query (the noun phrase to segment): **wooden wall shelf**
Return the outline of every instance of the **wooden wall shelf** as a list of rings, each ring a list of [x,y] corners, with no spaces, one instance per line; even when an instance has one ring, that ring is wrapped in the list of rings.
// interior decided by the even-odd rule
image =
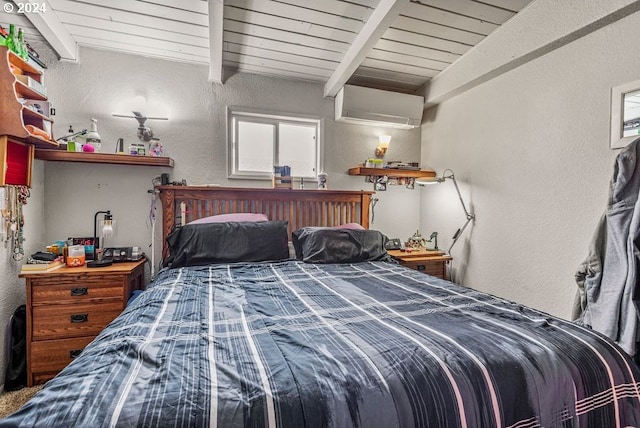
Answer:
[[[348,170],[349,175],[370,176],[379,176],[400,177],[416,178],[423,177],[435,177],[436,175],[435,171],[431,170],[409,170],[390,168],[377,168],[355,167]]]
[[[4,46],[0,46],[0,135],[5,135],[16,141],[33,145],[37,147],[52,148],[58,147],[58,143],[54,140],[51,129],[53,122],[52,118],[36,112],[25,106],[23,102],[39,101],[48,104],[43,84],[43,70],[24,60]],[[25,84],[21,79],[25,79],[29,84]]]
[[[71,152],[60,150],[35,149],[35,159],[50,161],[72,162],[93,163],[118,164],[163,167],[173,167],[174,163],[173,159],[168,157],[142,156],[137,156],[125,154],[97,153]]]

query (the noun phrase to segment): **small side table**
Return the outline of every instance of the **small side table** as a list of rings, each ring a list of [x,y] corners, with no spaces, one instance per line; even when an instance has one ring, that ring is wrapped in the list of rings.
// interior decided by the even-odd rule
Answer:
[[[447,273],[446,266],[452,259],[452,257],[439,250],[415,250],[411,251],[389,250],[387,253],[400,262],[403,266],[443,279],[447,279]]]
[[[142,290],[144,286],[144,267],[145,259],[135,262],[115,263],[111,266],[98,268],[76,267],[64,267],[48,272],[21,272],[20,277],[26,279],[27,335],[27,386],[43,383],[52,378],[81,353],[82,349],[90,342],[114,319],[125,309],[128,300],[134,290]]]

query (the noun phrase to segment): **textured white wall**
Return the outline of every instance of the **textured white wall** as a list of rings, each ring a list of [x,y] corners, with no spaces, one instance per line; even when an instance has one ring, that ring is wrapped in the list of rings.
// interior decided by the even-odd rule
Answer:
[[[454,275],[458,281],[468,286],[502,296],[568,319],[575,292],[574,273],[584,258],[597,221],[605,208],[614,159],[618,152],[609,149],[610,88],[637,79],[640,66],[640,46],[635,42],[640,15],[635,13],[548,53],[448,100],[428,111],[423,128],[422,162],[440,172],[445,168],[453,168],[464,196],[477,215],[475,223],[453,250]],[[451,182],[422,191],[423,229],[440,231],[447,238],[464,220]],[[555,19],[538,19],[527,23],[542,30]],[[586,9],[601,3],[594,0],[583,4]],[[511,43],[519,44],[515,34]]]
[[[70,123],[76,131],[89,126],[90,118],[97,118],[99,131],[103,140],[103,151],[114,152],[117,138],[125,138],[125,146],[136,141],[137,122],[133,119],[111,117],[112,112],[127,113],[144,98],[148,105],[140,110],[147,115],[168,115],[170,121],[147,121],[162,142],[167,155],[175,159],[175,167],[170,169],[92,164],[46,162],[46,206],[49,213],[46,222],[46,240],[51,241],[72,236],[93,234],[93,215],[98,210],[111,209],[117,222],[117,232],[110,242],[117,246],[138,245],[148,252],[152,240],[149,220],[151,180],[162,172],[169,172],[172,180],[186,179],[189,184],[218,184],[243,187],[271,187],[270,181],[227,180],[226,175],[226,108],[231,105],[281,112],[301,113],[324,117],[325,167],[331,189],[372,189],[372,185],[364,183],[362,177],[347,176],[347,170],[373,155],[379,133],[390,133],[393,137],[386,160],[418,161],[420,154],[420,129],[404,131],[337,123],[333,120],[334,110],[333,100],[324,98],[322,84],[249,75],[233,75],[223,85],[209,84],[207,67],[81,48],[79,64],[52,62],[47,71],[47,82],[50,98],[55,104],[57,113],[54,131],[57,137],[65,135]],[[391,236],[409,237],[419,223],[419,192],[397,187],[379,195],[373,227]],[[316,183],[306,183],[308,189]]]
[[[0,383],[0,392],[4,384],[6,365],[6,351],[5,347],[6,339],[6,327],[12,314],[19,305],[25,304],[26,298],[24,280],[19,278],[20,267],[24,260],[16,261],[12,258],[11,244],[0,245],[0,277],[3,281],[0,285]],[[44,205],[44,166],[42,161],[35,161],[32,173],[32,180],[31,195],[23,209],[25,226],[24,231],[24,240],[23,247],[26,256],[38,250],[42,249],[45,244],[44,237],[45,214]]]

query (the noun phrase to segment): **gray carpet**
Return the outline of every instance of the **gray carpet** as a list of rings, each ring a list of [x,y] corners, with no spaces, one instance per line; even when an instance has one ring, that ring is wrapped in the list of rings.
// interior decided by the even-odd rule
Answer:
[[[25,388],[15,391],[5,392],[0,395],[0,419],[16,411],[36,393],[41,389],[43,385],[39,385],[29,388]]]

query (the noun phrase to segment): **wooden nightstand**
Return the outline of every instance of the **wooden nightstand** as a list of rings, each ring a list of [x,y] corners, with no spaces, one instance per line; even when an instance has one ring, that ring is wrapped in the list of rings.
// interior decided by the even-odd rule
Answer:
[[[22,272],[19,276],[26,279],[27,313],[27,385],[32,386],[49,380],[80,354],[82,350],[109,323],[121,313],[133,291],[144,289],[144,259],[136,262],[116,263],[108,267],[96,268],[81,267],[73,268],[64,267],[48,272]]]
[[[401,264],[405,266],[442,279],[447,279],[446,264],[453,259],[450,255],[446,255],[443,251],[435,250],[414,250],[410,252],[397,250],[389,250],[388,253]]]

